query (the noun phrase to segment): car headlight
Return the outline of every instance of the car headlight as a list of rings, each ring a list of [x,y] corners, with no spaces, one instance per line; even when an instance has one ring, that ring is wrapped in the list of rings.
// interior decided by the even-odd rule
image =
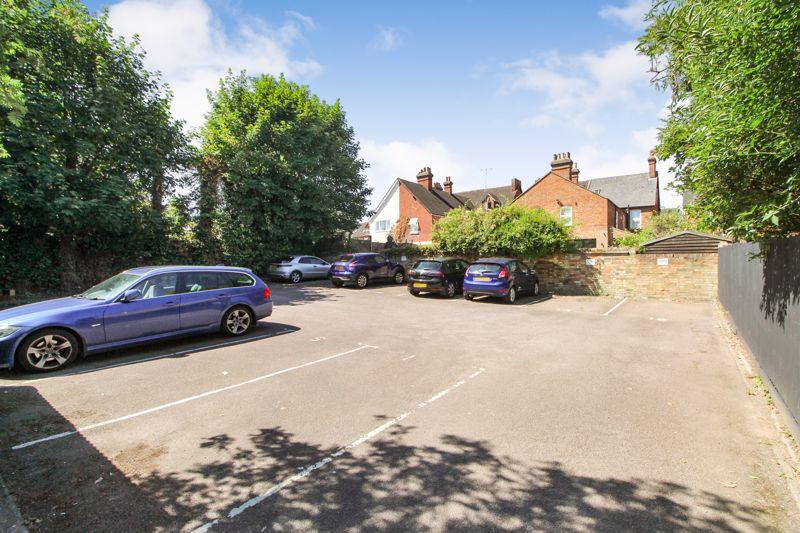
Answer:
[[[21,329],[21,327],[6,325],[0,325],[0,338],[3,338],[9,336],[17,331]]]

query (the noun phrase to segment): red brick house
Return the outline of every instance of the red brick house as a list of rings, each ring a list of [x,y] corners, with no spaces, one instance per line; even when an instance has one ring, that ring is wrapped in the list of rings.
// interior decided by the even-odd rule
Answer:
[[[510,203],[522,193],[521,181],[513,178],[509,186],[473,190],[461,192],[453,192],[453,182],[450,177],[446,178],[443,185],[434,181],[430,166],[420,170],[414,181],[398,178],[383,197],[368,222],[369,234],[374,242],[386,242],[393,226],[401,221],[408,220],[408,229],[406,242],[421,243],[429,243],[434,222],[451,210],[458,207],[491,209]]]
[[[615,176],[579,181],[579,171],[568,153],[554,154],[551,164],[551,170],[515,199],[514,204],[530,207],[540,207],[554,214],[573,226],[576,238],[588,240],[587,246],[605,248],[612,244],[614,230],[634,230],[646,226],[652,215],[660,211],[659,183],[655,157],[651,151],[648,161],[650,170],[645,173]]]

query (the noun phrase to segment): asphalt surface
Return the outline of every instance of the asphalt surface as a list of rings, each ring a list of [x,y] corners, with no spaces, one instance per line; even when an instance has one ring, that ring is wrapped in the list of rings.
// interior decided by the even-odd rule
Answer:
[[[685,530],[730,531],[800,531],[799,510],[773,451],[779,438],[762,399],[740,373],[711,305],[618,300],[600,297],[523,298],[515,307],[494,301],[411,297],[402,286],[376,286],[363,290],[331,288],[323,281],[293,287],[274,284],[275,313],[239,342],[214,335],[94,356],[62,372],[41,378],[19,373],[0,375],[1,476],[31,531],[110,531],[479,530],[660,531]]]

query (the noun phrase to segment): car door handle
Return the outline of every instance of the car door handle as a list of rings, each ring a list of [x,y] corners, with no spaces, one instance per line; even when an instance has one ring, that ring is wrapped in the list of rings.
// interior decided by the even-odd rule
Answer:
[[[164,305],[166,307],[170,307],[176,305],[176,302],[172,301],[167,301],[169,302],[165,302]]]
[[[227,297],[227,294],[223,294],[225,293],[217,295],[217,298],[220,299]]]

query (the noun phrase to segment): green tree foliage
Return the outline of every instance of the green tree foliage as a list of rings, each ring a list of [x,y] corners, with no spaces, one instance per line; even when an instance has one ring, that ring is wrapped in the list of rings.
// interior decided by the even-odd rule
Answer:
[[[435,224],[432,239],[442,253],[474,257],[492,255],[506,255],[516,257],[539,257],[569,249],[571,245],[572,236],[569,228],[549,213],[541,209],[533,209],[514,206],[508,206],[497,209],[487,210],[469,210],[461,208],[452,210]]]
[[[696,231],[700,230],[698,222],[688,217],[678,209],[666,209],[657,214],[652,216],[649,221],[646,227],[639,231],[626,234],[620,237],[614,238],[614,245],[620,247],[641,248],[643,244],[651,240],[669,235],[685,230],[691,230]]]
[[[728,231],[733,235],[747,239],[760,239],[800,231],[800,45],[800,2],[793,0],[657,0],[649,16],[650,24],[639,45],[641,51],[651,58],[657,84],[673,94],[669,117],[661,131],[658,152],[662,158],[674,157],[676,174],[683,187],[698,196],[693,211],[705,224]]]
[[[251,77],[241,74],[226,77],[211,98],[212,108],[202,129],[202,154],[209,163],[204,180],[206,184],[204,203],[208,208],[206,215],[216,219],[226,261],[263,271],[275,256],[309,248],[321,239],[351,230],[365,214],[370,189],[366,187],[363,174],[366,164],[358,156],[358,146],[340,103],[328,104],[310,93],[307,87],[269,76]],[[219,202],[211,199],[218,182]]]
[[[1,76],[7,76],[22,93],[26,110],[22,121],[12,113],[0,113],[0,141],[9,154],[0,160],[0,250],[0,285],[18,283],[72,287],[94,279],[103,263],[110,269],[139,262],[160,260],[166,252],[164,201],[175,185],[174,172],[181,169],[188,156],[188,145],[180,125],[169,116],[170,94],[142,64],[143,54],[137,44],[114,37],[105,16],[93,17],[79,1],[3,0],[0,6],[3,33],[14,37],[10,52],[4,47]],[[15,108],[3,98],[4,109]]]
[[[3,121],[19,126],[26,110],[24,96],[21,82],[13,77],[10,72],[9,63],[18,57],[23,56],[29,52],[14,34],[12,28],[18,27],[26,15],[26,11],[19,6],[19,0],[0,0],[0,52],[0,115]],[[0,158],[8,157],[8,153],[5,149],[2,142],[2,130],[0,130]]]

